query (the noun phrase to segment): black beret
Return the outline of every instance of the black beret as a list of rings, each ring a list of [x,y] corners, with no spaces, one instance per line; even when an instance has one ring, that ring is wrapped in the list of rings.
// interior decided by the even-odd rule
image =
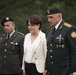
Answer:
[[[60,9],[55,7],[56,8],[52,8],[46,11],[46,13],[47,15],[52,14],[54,14],[61,13]]]
[[[9,21],[14,22],[14,19],[10,17],[5,17],[1,22],[2,25],[4,25],[4,23]]]

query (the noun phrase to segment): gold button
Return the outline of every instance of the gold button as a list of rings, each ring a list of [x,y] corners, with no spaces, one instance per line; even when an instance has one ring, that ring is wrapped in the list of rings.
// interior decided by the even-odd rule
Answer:
[[[53,62],[50,63],[53,64]]]
[[[6,51],[6,50],[7,49],[3,50]]]
[[[3,56],[6,57],[6,55]]]
[[[7,45],[7,43],[4,44]]]
[[[56,47],[58,48],[59,46],[57,43]]]
[[[52,46],[52,44],[49,45]]]
[[[36,52],[33,53],[36,54]]]
[[[37,60],[37,58],[34,59]]]
[[[52,58],[52,56],[49,57]]]
[[[52,50],[49,51],[52,52]]]
[[[66,45],[62,44],[62,48],[66,47],[64,46]]]
[[[68,66],[68,63],[67,64]]]

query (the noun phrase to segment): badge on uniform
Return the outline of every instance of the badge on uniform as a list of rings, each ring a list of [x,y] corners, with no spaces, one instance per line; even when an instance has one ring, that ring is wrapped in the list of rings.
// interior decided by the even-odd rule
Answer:
[[[12,46],[13,44],[13,48],[14,50],[16,45],[17,47],[18,43],[16,42],[11,42]]]
[[[16,42],[11,42],[12,45],[18,45],[18,43]]]
[[[76,38],[76,32],[72,32],[71,35],[72,38]]]
[[[59,42],[65,38],[62,38],[62,37],[61,33],[56,39],[60,40],[59,41]]]
[[[6,17],[6,20],[9,20],[9,17]]]
[[[61,34],[55,39],[58,39],[59,40],[59,44],[56,45],[57,48],[64,48],[66,46],[60,42],[64,39]]]
[[[50,10],[47,10],[48,15],[50,12]]]

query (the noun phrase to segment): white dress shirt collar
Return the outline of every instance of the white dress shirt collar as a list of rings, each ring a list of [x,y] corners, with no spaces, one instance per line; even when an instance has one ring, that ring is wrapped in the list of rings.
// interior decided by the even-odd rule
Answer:
[[[55,26],[56,31],[59,26],[62,20],[62,18],[59,23]]]
[[[14,29],[12,33],[10,33],[10,37],[14,34],[15,30]]]

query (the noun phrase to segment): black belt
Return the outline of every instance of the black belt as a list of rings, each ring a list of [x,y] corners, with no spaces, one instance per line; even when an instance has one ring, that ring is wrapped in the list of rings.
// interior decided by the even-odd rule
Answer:
[[[26,62],[27,65],[35,65],[35,63],[28,63]]]

